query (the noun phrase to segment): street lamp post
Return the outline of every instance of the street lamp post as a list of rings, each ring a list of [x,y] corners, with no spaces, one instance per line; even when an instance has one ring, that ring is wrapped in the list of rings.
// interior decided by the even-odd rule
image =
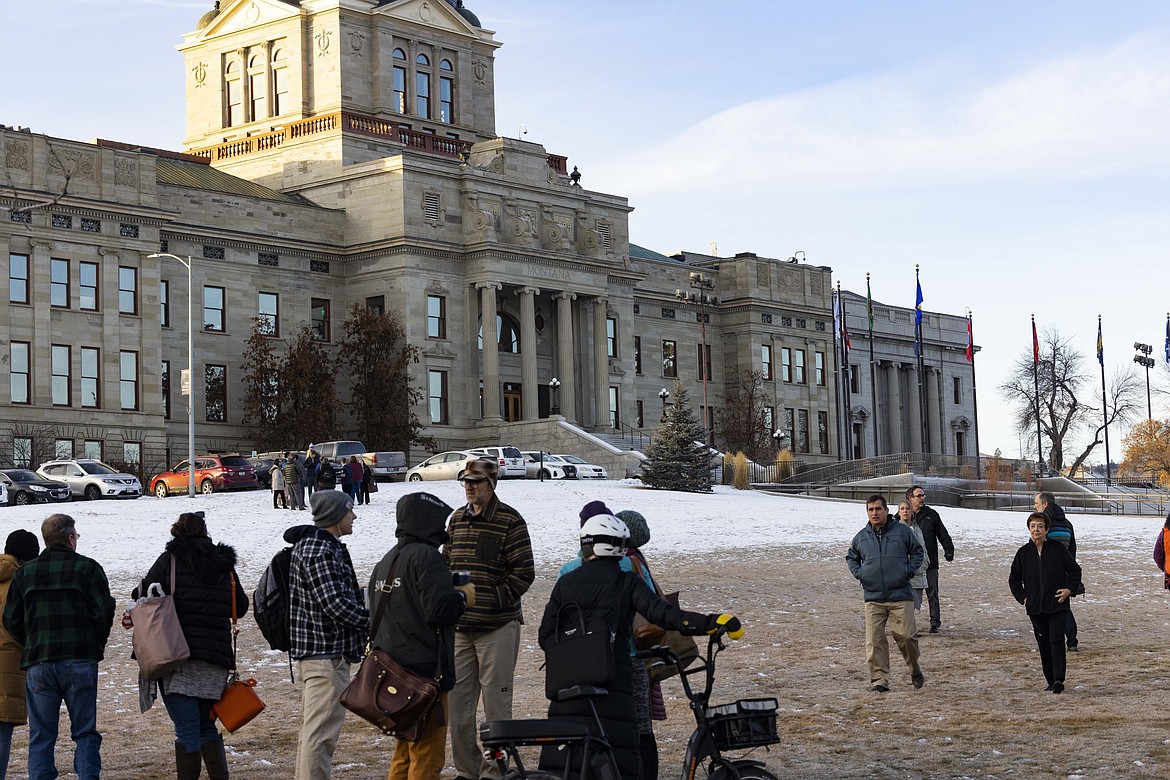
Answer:
[[[658,394],[658,396],[662,403],[662,409],[661,422],[665,424],[666,418],[666,410],[667,400],[670,396],[670,392],[666,388],[662,388]]]
[[[1156,362],[1153,358],[1149,357],[1153,349],[1151,345],[1140,343],[1134,343],[1134,349],[1140,353],[1134,356],[1134,362],[1144,367],[1146,375],[1148,416],[1148,420],[1152,420],[1152,407],[1149,372],[1150,368],[1154,366]]]
[[[560,411],[558,403],[558,389],[561,384],[560,380],[555,377],[553,377],[548,384],[551,396],[551,404],[550,413],[553,415],[559,415]]]
[[[166,257],[174,260],[185,266],[188,272],[188,314],[187,318],[188,342],[187,348],[188,354],[188,435],[188,496],[192,499],[195,495],[195,477],[194,470],[195,452],[194,439],[195,377],[193,369],[193,354],[194,350],[193,327],[193,306],[192,261],[190,255],[185,262],[181,257],[168,253],[156,253],[148,256],[149,259]]]
[[[701,339],[702,344],[699,365],[703,386],[703,424],[706,444],[711,445],[711,433],[709,424],[710,416],[707,391],[708,370],[707,359],[707,346],[705,332],[705,326],[707,318],[705,310],[706,305],[718,306],[718,298],[707,293],[714,289],[715,284],[713,280],[705,278],[702,273],[692,272],[689,276],[690,287],[698,292],[689,292],[676,288],[676,298],[681,301],[698,304],[700,309]]]
[[[781,430],[776,430],[773,434],[773,436],[778,453],[783,448],[785,439],[787,438],[787,434]]]

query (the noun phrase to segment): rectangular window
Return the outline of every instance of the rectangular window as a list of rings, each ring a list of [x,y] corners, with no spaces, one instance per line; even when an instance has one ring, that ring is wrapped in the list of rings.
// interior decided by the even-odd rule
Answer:
[[[138,353],[133,351],[120,351],[120,407],[125,410],[135,410],[139,409],[138,398]]]
[[[71,347],[63,345],[51,345],[51,375],[52,403],[56,406],[69,406],[71,402],[71,379],[70,375],[71,359]]]
[[[771,406],[765,406],[763,409],[766,432],[770,437],[775,431],[774,425],[775,423],[775,407]]]
[[[644,406],[642,400],[636,400],[636,427],[641,429],[644,425]]]
[[[429,118],[430,85],[430,75],[420,72],[416,74],[416,114],[420,117],[425,118]]]
[[[311,301],[311,326],[315,340],[327,342],[330,340],[330,301],[323,299],[312,298]]]
[[[764,343],[761,348],[761,371],[763,380],[768,381],[773,380],[772,346]]]
[[[642,374],[642,361],[641,338],[640,336],[634,336],[634,362],[635,372],[638,376]]]
[[[13,341],[10,345],[10,394],[11,402],[15,404],[30,404],[31,385],[30,380],[30,343]]]
[[[809,429],[809,414],[807,409],[797,409],[797,444],[799,452],[804,453],[810,452]]]
[[[707,344],[705,347],[705,360],[702,361],[705,373],[703,375],[709,380],[713,380],[712,370],[711,345]]]
[[[792,382],[792,349],[787,347],[781,347],[781,377],[782,381],[788,383]]]
[[[277,293],[258,292],[258,329],[261,334],[274,337],[279,335],[278,325],[279,305],[279,297]]]
[[[450,125],[453,121],[453,97],[454,83],[453,79],[446,77],[440,77],[440,106],[439,121]]]
[[[448,404],[448,376],[446,371],[430,370],[428,374],[428,390],[430,419],[432,424],[444,425],[449,423]]]
[[[826,382],[825,365],[825,353],[818,351],[814,353],[814,374],[816,386],[824,387]]]
[[[203,327],[204,331],[223,332],[225,319],[224,304],[224,287],[205,286],[203,290]]]
[[[170,307],[169,284],[169,280],[160,280],[160,324],[164,327],[168,327],[171,325],[170,316]]]
[[[366,298],[366,309],[380,316],[384,315],[386,310],[385,305],[385,300],[384,296],[372,296]]]
[[[618,387],[614,386],[609,386],[609,405],[610,427],[614,429],[618,429],[620,422]]]
[[[403,114],[407,114],[406,91],[406,83],[407,73],[406,68],[398,66],[393,66],[393,100],[392,109],[398,113]]]
[[[137,298],[138,276],[138,269],[129,267],[119,267],[119,313],[134,315],[138,313]]]
[[[73,455],[73,439],[54,439],[54,459],[72,459]]]
[[[162,402],[164,419],[171,419],[170,396],[170,361],[164,359],[161,363],[160,376],[161,380]]]
[[[793,377],[792,382],[805,385],[806,381],[805,365],[806,353],[804,349],[795,349],[793,352]]]
[[[828,412],[824,411],[818,411],[817,416],[819,451],[822,454],[829,454]]]
[[[88,459],[102,460],[102,449],[102,440],[85,440],[83,444],[83,456]]]
[[[69,259],[52,258],[50,272],[50,306],[58,308],[70,308],[70,275]]]
[[[662,371],[664,377],[673,378],[677,378],[676,346],[676,342],[672,340],[663,340],[662,345]]]
[[[796,451],[795,426],[795,409],[791,408],[785,408],[784,413],[784,428],[787,438],[787,447],[792,451]]]
[[[89,347],[81,347],[81,407],[86,408],[98,408],[100,404],[100,349]]]
[[[612,358],[618,358],[617,345],[617,320],[612,318],[606,318],[607,355]]]
[[[28,304],[30,300],[29,277],[29,257],[26,255],[10,253],[10,303]]]
[[[79,262],[79,309],[87,311],[97,311],[99,299],[99,283],[98,264],[89,262]]]
[[[957,405],[962,404],[962,396],[961,377],[953,377],[953,403]]]
[[[427,295],[427,338],[446,339],[445,297],[441,296]]]
[[[207,422],[226,422],[227,418],[226,406],[227,396],[226,366],[209,364],[205,368],[205,413]]]
[[[36,466],[31,463],[32,457],[33,441],[31,437],[19,437],[13,436],[13,466],[19,468],[35,468]]]
[[[861,392],[860,381],[860,375],[859,366],[855,364],[848,365],[849,375],[850,394],[858,394]]]
[[[127,441],[123,443],[123,462],[134,470],[141,464],[141,450],[142,446],[140,442]]]

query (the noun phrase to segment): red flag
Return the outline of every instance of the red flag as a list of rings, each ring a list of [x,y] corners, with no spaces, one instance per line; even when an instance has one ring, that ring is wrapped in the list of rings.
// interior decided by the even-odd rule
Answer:
[[[972,329],[972,322],[970,316],[968,317],[967,328],[968,342],[965,353],[966,358],[968,362],[973,362],[974,356]]]
[[[1038,337],[1035,323],[1034,316],[1032,320],[1034,365],[1038,365],[1040,361],[1040,351]]]

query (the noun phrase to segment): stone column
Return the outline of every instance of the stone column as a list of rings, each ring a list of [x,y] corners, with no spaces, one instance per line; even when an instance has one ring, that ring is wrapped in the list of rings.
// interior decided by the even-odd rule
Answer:
[[[924,452],[922,437],[922,412],[921,399],[919,394],[917,366],[913,364],[910,371],[910,397],[908,401],[910,425],[910,434],[909,439],[912,452]]]
[[[607,317],[607,299],[599,296],[593,303],[593,333],[595,395],[594,402],[595,414],[594,429],[604,429],[609,427],[609,370],[606,323]]]
[[[903,428],[901,416],[900,367],[899,363],[889,363],[885,366],[886,372],[888,403],[888,416],[889,452],[892,454],[906,451],[902,436]]]
[[[502,418],[501,411],[500,382],[498,345],[499,337],[496,321],[497,315],[496,291],[503,287],[498,283],[477,283],[476,289],[480,291],[481,305],[481,328],[483,340],[482,356],[483,386],[483,420],[499,422]]]
[[[568,421],[575,421],[574,339],[573,332],[572,303],[577,297],[575,293],[562,292],[553,296],[557,300],[558,364],[558,378],[561,383],[559,390],[559,406],[562,414]]]
[[[515,293],[520,296],[521,326],[521,368],[522,390],[522,417],[525,421],[538,419],[538,383],[536,333],[534,296],[541,292],[537,287],[522,287]]]
[[[943,424],[941,416],[939,392],[939,371],[935,369],[928,369],[926,374],[927,414],[928,433],[931,453],[936,454],[943,454],[943,440],[942,436]]]

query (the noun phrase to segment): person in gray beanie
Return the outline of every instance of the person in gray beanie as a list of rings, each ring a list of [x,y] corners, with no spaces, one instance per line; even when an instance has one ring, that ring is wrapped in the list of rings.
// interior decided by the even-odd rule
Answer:
[[[351,497],[345,493],[337,491],[322,491],[313,493],[310,499],[310,504],[314,525],[320,528],[327,528],[340,524],[347,514],[351,513],[354,505]],[[352,521],[349,529],[344,535],[352,532]]]

